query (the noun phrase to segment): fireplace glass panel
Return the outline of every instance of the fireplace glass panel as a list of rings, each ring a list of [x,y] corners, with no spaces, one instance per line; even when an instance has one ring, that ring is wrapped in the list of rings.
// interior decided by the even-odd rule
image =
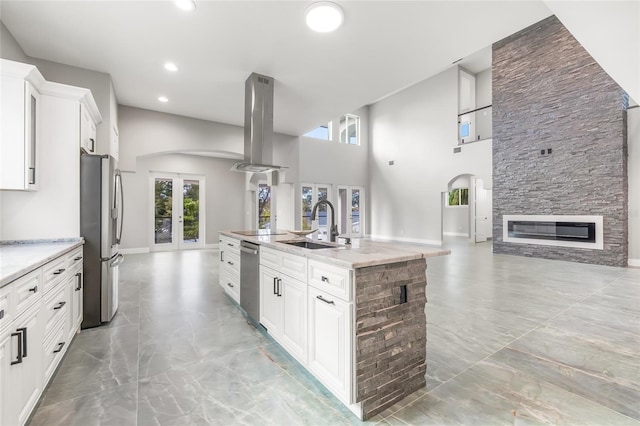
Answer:
[[[508,221],[508,233],[509,237],[516,238],[537,239],[571,241],[590,242],[595,243],[595,223],[591,222],[563,222],[541,221]]]

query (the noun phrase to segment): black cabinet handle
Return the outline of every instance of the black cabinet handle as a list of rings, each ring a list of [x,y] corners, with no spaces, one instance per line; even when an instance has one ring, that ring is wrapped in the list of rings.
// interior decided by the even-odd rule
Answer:
[[[53,275],[58,275],[64,272],[67,269],[62,268],[60,269],[59,269],[54,272],[53,271]]]
[[[21,332],[23,337],[22,340],[22,358],[26,358],[27,356],[27,329],[28,328],[24,327],[22,328],[18,328],[17,327],[16,332]]]
[[[58,353],[62,351],[63,347],[64,347],[66,342],[60,342],[59,344],[58,342],[58,347],[57,349],[52,352],[54,353]]]
[[[90,151],[93,152],[95,151],[95,139],[93,138],[89,138],[89,140],[91,143],[90,147]]]
[[[328,304],[332,304],[335,305],[334,301],[330,301],[325,299],[320,295],[318,295],[317,298],[318,299]]]
[[[52,309],[57,310],[58,310],[62,308],[62,307],[66,305],[66,301],[61,301],[63,302],[59,302],[59,304]]]
[[[82,288],[82,273],[80,272],[78,273],[75,274],[75,275],[77,279],[77,286],[75,289],[75,291],[80,291]]]
[[[230,261],[227,261],[228,264],[232,266],[234,265],[234,263]]]
[[[0,309],[0,320],[4,318],[5,314],[5,312],[3,308],[1,311]]]
[[[282,279],[279,279],[278,277],[278,297],[281,297],[282,295],[281,291],[281,287]]]
[[[35,184],[35,174],[36,170],[35,167],[30,167],[29,170],[30,173],[29,184]]]
[[[227,243],[228,246],[233,247],[234,247],[234,244],[230,243]]]
[[[220,261],[223,262],[224,262],[224,251],[221,251],[220,254]]]
[[[20,332],[14,332],[16,333],[11,333],[11,337],[15,337],[14,336],[18,338],[18,352],[17,357],[15,361],[11,361],[10,365],[13,365],[22,363],[22,357],[23,359],[22,350],[23,340],[22,333]]]
[[[278,295],[277,290],[276,285],[277,287],[277,282],[278,278],[276,277],[274,277],[273,280],[273,294]]]
[[[37,293],[38,289],[38,286],[37,285],[33,287],[28,289],[28,291],[35,293],[33,294]]]
[[[230,283],[227,283],[228,286],[232,288],[234,287],[234,285]]]
[[[324,282],[329,283],[329,278],[325,276],[321,276],[321,281]]]
[[[75,261],[77,261],[82,260],[82,256],[77,256],[79,257],[75,257],[74,260]]]

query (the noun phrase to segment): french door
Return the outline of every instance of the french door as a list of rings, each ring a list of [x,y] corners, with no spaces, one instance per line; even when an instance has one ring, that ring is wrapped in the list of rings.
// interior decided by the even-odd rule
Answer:
[[[153,251],[175,250],[204,248],[204,208],[205,204],[204,195],[204,177],[195,175],[160,173],[152,173],[150,178],[151,200],[151,247]]]
[[[364,193],[363,188],[354,186],[340,186],[338,189],[338,200],[337,213],[338,231],[340,235],[345,235],[351,237],[362,237],[364,229]]]
[[[327,241],[330,239],[330,234],[331,212],[325,203],[317,207],[316,220],[312,222],[311,217],[312,209],[318,201],[325,200],[331,200],[331,189],[330,185],[320,184],[301,184],[302,208],[301,229],[306,230],[317,229],[317,239]]]

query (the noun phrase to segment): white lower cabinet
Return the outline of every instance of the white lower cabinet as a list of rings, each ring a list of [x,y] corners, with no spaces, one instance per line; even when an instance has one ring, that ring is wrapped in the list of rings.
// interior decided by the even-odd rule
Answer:
[[[25,424],[65,353],[74,335],[79,329],[82,319],[82,247],[58,257],[0,288],[0,426],[20,426]]]
[[[293,356],[299,361],[306,365],[307,349],[306,321],[307,319],[306,304],[307,284],[278,272],[266,266],[261,266],[260,271],[260,321],[272,337],[277,341]]]
[[[347,303],[328,293],[311,286],[308,286],[308,369],[328,388],[345,403],[352,403],[352,352],[351,345],[353,331],[352,322],[352,303]]]
[[[42,351],[43,329],[42,311],[39,304],[36,304],[15,320],[8,339],[4,341],[1,352],[2,364],[1,368],[2,372],[0,378],[2,395],[0,397],[2,401],[2,425],[24,425],[32,410],[35,406],[43,389]]]
[[[240,303],[240,240],[226,236],[220,236],[219,241],[220,258],[219,281],[220,285],[225,291],[236,303]]]

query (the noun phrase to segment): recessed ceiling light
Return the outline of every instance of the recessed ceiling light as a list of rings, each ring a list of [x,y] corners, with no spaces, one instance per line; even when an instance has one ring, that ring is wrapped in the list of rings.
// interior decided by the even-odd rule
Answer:
[[[177,72],[179,69],[175,64],[171,62],[168,62],[164,64],[164,68],[168,71],[173,72]]]
[[[177,7],[183,10],[187,11],[191,11],[195,10],[196,6],[195,2],[192,0],[175,0],[175,3]]]
[[[164,103],[166,103],[170,100],[165,96],[160,96],[159,98],[158,96],[158,101]]]
[[[342,25],[344,18],[343,9],[335,3],[322,1],[311,4],[305,11],[307,25],[313,30],[319,32],[330,32],[335,30]]]

